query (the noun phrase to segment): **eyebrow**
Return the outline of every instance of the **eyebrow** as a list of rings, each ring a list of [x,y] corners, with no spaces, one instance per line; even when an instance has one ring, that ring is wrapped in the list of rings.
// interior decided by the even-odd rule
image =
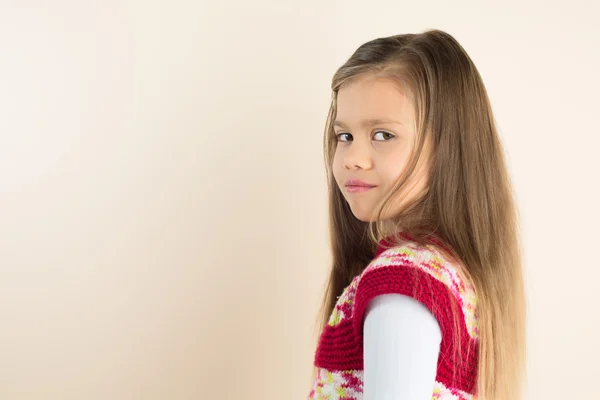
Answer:
[[[361,126],[366,127],[372,126],[380,124],[391,123],[396,124],[403,125],[402,123],[396,120],[391,119],[379,118],[374,118],[370,119],[362,120],[360,124]],[[347,125],[343,122],[339,120],[335,120],[333,123],[333,126],[337,126],[345,128],[347,128]]]

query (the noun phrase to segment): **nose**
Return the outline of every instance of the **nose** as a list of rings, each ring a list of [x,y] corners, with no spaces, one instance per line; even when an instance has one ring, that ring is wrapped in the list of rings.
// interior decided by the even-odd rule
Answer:
[[[363,169],[367,170],[373,168],[373,162],[371,153],[369,143],[363,143],[363,141],[354,139],[349,145],[346,150],[344,158],[344,164],[345,168],[350,170],[357,169]]]

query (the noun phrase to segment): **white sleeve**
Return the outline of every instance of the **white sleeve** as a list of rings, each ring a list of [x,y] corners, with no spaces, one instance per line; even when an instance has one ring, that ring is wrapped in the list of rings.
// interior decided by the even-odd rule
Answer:
[[[364,400],[430,400],[432,397],[442,336],[439,324],[431,312],[422,304],[415,299],[408,296],[394,293],[376,296],[368,303],[365,314],[363,341],[364,347],[364,371],[363,392]]]

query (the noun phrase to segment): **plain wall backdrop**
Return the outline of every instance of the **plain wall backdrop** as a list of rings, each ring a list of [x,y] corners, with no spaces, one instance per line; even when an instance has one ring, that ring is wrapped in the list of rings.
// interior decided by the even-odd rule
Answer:
[[[598,1],[409,2],[387,1],[128,1],[0,0],[0,399],[301,399],[307,396],[316,341],[315,320],[329,266],[327,206],[322,141],[333,73],[360,44],[377,37],[437,28],[451,33],[471,55],[487,86],[506,152],[520,210],[529,308],[527,399],[598,399],[600,344],[598,213],[600,53],[599,5]]]

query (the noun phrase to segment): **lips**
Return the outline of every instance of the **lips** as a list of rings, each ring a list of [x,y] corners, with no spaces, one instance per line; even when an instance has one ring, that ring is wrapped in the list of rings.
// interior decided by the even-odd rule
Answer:
[[[351,179],[347,181],[346,181],[345,185],[347,193],[348,192],[356,193],[359,192],[364,192],[376,187],[376,186],[361,180]]]
[[[377,185],[370,184],[364,181],[356,179],[349,179],[351,180],[347,180],[345,184],[346,187],[358,187],[371,188],[376,186]]]

